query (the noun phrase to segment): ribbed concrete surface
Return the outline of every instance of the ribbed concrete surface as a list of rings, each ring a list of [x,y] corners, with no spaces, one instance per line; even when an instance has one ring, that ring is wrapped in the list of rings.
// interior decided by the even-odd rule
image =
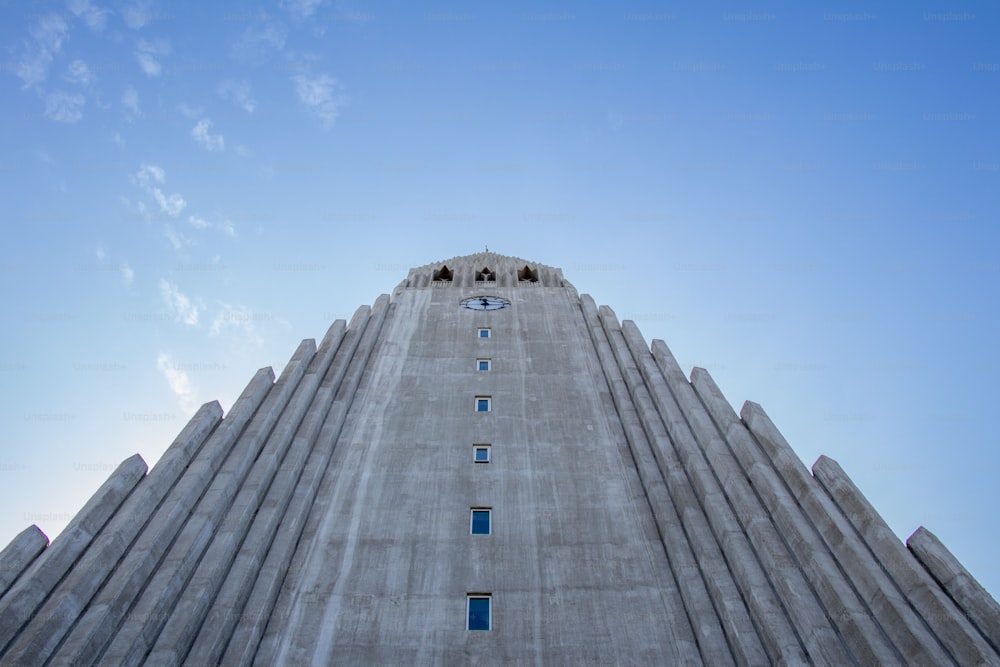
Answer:
[[[137,455],[123,463],[52,546],[31,526],[0,553],[0,664],[438,664],[515,662],[541,664],[1000,664],[1000,607],[932,534],[921,527],[904,546],[835,461],[822,457],[809,472],[759,406],[748,402],[738,416],[703,369],[686,378],[662,340],[647,346],[637,328],[573,289],[557,268],[486,252],[415,267],[393,293],[332,326],[320,344],[304,340],[276,382],[269,368],[257,373],[224,419],[217,403],[203,405],[151,472]],[[490,631],[465,630],[468,593],[492,594]],[[503,296],[511,307],[487,313],[459,308],[463,297]],[[469,535],[469,514],[472,507],[491,508],[491,535]],[[491,444],[491,463],[474,463],[472,444]],[[474,412],[475,396],[491,397],[491,412]],[[476,359],[490,359],[490,371],[477,371]]]

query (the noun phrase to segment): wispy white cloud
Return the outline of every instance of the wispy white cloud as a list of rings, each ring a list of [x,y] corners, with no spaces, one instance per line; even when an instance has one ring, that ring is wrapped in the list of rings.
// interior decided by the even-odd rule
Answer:
[[[193,245],[193,240],[186,236],[171,225],[167,224],[164,229],[164,234],[175,250],[180,250],[188,246]]]
[[[217,89],[218,95],[223,99],[232,103],[250,113],[254,111],[256,107],[256,102],[252,95],[250,82],[244,80],[226,79],[220,83]]]
[[[157,368],[165,378],[171,391],[177,396],[182,409],[190,412],[197,408],[197,392],[187,373],[164,352],[159,352],[157,359]]]
[[[95,256],[99,262],[104,261],[106,257],[106,253],[102,243],[98,243],[98,244],[95,250]]]
[[[233,305],[220,302],[221,309],[214,318],[209,330],[209,335],[215,337],[223,335],[230,331],[241,335],[245,341],[256,346],[262,345],[264,341],[257,329],[256,322],[267,319],[265,315],[255,313],[245,305]]]
[[[148,164],[142,164],[134,179],[137,185],[153,197],[159,206],[161,211],[172,217],[177,217],[186,206],[186,202],[181,195],[177,193],[165,195],[159,186],[165,183],[165,172],[160,166]]]
[[[63,76],[64,80],[78,85],[85,86],[95,80],[96,76],[86,63],[79,59],[74,59],[68,66]]]
[[[240,37],[231,48],[231,54],[236,60],[255,65],[265,63],[275,54],[279,52],[284,48],[287,38],[287,28],[280,22],[275,20],[264,14],[258,24],[248,26]]]
[[[343,86],[335,79],[326,74],[311,76],[304,74],[298,74],[293,78],[300,103],[311,113],[321,120],[327,129],[331,127],[339,115],[339,109],[346,104],[346,99],[342,94]]]
[[[169,41],[161,38],[151,41],[140,39],[137,44],[135,54],[140,67],[145,74],[150,77],[159,77],[162,72],[162,65],[158,59],[169,54],[171,50]]]
[[[194,127],[191,132],[192,138],[200,145],[206,149],[213,152],[219,151],[220,152],[224,150],[224,137],[220,134],[211,134],[209,131],[212,125],[211,120],[206,118],[199,121]]]
[[[209,224],[205,219],[193,215],[189,217],[188,221],[191,226],[199,230],[207,228]]]
[[[38,17],[35,23],[29,30],[30,39],[23,44],[20,54],[13,65],[14,72],[24,83],[23,88],[32,88],[44,81],[55,55],[59,53],[65,40],[68,38],[70,30],[68,23],[62,15],[54,13],[47,13]]]
[[[122,11],[122,17],[127,26],[131,29],[138,30],[150,23],[156,16],[153,8],[153,4],[151,0],[137,0],[125,6]]]
[[[70,123],[75,123],[82,119],[83,115],[81,109],[85,102],[84,96],[77,93],[73,94],[59,91],[46,94],[44,116],[57,122]]]
[[[67,5],[70,10],[75,16],[79,18],[92,30],[96,32],[101,32],[105,27],[110,10],[100,8],[95,5],[89,0],[68,0]]]
[[[204,109],[200,107],[192,107],[183,102],[178,104],[178,109],[182,115],[190,119],[196,119],[204,115]]]
[[[125,288],[130,287],[134,279],[134,270],[129,266],[128,262],[122,262],[120,269],[122,281]]]
[[[224,233],[231,238],[238,238],[234,223],[230,219],[226,218],[219,224],[223,232]]]
[[[121,95],[121,102],[127,112],[126,116],[130,120],[140,117],[142,114],[140,106],[139,96],[137,91],[133,86],[128,86]]]
[[[297,20],[301,20],[307,18],[313,14],[318,6],[322,3],[322,0],[280,0],[279,5],[288,12],[291,17]]]
[[[167,308],[178,320],[189,326],[198,326],[200,308],[178,289],[178,287],[164,279],[160,280],[160,290],[161,296]]]

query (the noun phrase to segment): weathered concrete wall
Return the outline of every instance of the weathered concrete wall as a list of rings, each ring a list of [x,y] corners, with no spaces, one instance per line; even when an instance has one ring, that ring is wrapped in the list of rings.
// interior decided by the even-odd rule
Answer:
[[[662,340],[648,347],[636,327],[572,288],[559,269],[487,252],[417,267],[393,292],[332,326],[318,347],[305,340],[276,382],[270,368],[258,372],[224,420],[217,403],[202,407],[149,475],[138,456],[124,463],[51,547],[38,529],[28,529],[0,554],[0,664],[267,664],[528,662],[538,664],[749,664],[1000,663],[1000,607],[929,532],[918,529],[905,549],[836,463],[823,457],[810,474],[760,407],[749,402],[738,416],[705,371],[696,368],[688,382]],[[492,594],[491,630],[465,630],[468,593]],[[462,298],[485,294],[510,299],[510,307],[488,313],[460,308]],[[470,510],[491,508],[491,535],[470,535]],[[473,444],[491,444],[491,462],[474,463]],[[475,396],[490,396],[490,412],[474,411]],[[490,359],[490,371],[477,371],[476,359]],[[493,280],[476,281],[485,268]]]

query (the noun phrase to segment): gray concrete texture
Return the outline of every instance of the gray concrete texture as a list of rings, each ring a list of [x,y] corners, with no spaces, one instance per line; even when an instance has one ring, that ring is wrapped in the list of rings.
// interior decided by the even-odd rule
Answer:
[[[663,341],[647,346],[637,327],[574,289],[557,268],[486,252],[416,267],[390,295],[333,324],[320,344],[304,340],[276,382],[270,368],[259,371],[224,419],[217,403],[203,405],[151,472],[137,455],[123,464],[51,546],[39,529],[30,526],[0,553],[0,664],[440,664],[509,662],[543,664],[1000,664],[1000,607],[930,532],[919,528],[904,546],[838,465],[823,456],[809,472],[759,406],[748,402],[738,416],[702,368],[685,377]],[[466,630],[467,595],[491,595],[490,630]],[[483,295],[503,297],[510,306],[493,312],[461,308],[461,299]],[[470,535],[471,509],[491,509],[490,535]],[[490,463],[473,462],[472,445],[491,444]],[[473,409],[477,395],[491,398],[489,413]],[[477,371],[476,359],[490,359],[490,371]]]

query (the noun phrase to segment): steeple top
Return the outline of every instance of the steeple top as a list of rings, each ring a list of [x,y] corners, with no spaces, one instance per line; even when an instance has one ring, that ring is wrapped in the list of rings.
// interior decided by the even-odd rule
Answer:
[[[484,245],[484,250],[473,254],[454,257],[411,269],[407,279],[408,287],[447,286],[471,287],[476,285],[491,286],[554,286],[558,287],[569,286],[568,282],[563,278],[561,269],[513,256],[504,255],[493,252]]]

